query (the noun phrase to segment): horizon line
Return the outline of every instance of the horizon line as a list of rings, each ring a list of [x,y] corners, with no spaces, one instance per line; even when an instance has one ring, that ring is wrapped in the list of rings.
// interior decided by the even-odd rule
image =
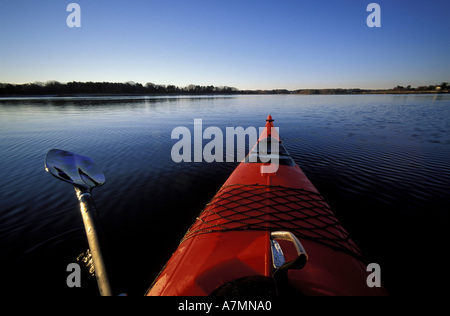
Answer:
[[[210,84],[206,85],[198,84],[189,84],[184,86],[180,86],[172,84],[156,84],[152,82],[148,82],[144,84],[132,80],[119,82],[120,81],[73,81],[63,82],[56,80],[49,80],[45,81],[39,81],[20,83],[0,82],[0,88],[4,88],[9,85],[12,86],[30,86],[34,85],[44,89],[52,85],[57,85],[66,86],[72,83],[83,84],[107,84],[122,85],[139,86],[143,88],[147,88],[152,86],[155,87],[165,88],[172,87],[177,90],[184,90],[195,89],[196,87],[205,88],[210,88],[208,87],[223,89],[231,89],[235,92],[239,91],[246,92],[257,92],[284,91],[288,92],[305,91],[313,91],[342,90],[377,91],[406,90],[406,91],[433,87],[436,88],[448,89],[449,82],[443,82],[439,84],[425,84],[414,87],[410,85],[406,86],[397,85],[396,87],[386,88],[380,88],[340,87],[314,88],[298,88],[294,89],[282,88],[269,88],[243,89],[232,86],[224,85],[215,86]]]

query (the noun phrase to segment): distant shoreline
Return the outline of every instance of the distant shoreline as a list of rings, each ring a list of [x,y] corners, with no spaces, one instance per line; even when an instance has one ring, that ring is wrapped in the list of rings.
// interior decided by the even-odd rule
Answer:
[[[357,92],[347,91],[348,92],[343,91],[325,92],[321,91],[321,89],[313,89],[312,90],[306,89],[308,90],[294,91],[286,92],[286,93],[266,91],[256,92],[254,93],[250,91],[242,91],[242,94],[278,94],[311,95],[356,95],[379,94],[393,94],[397,95],[404,94],[446,94],[450,93],[450,90],[436,91],[437,90],[405,91],[383,90],[365,90]]]
[[[450,91],[444,91],[440,92],[432,91],[409,92],[376,91],[357,93],[282,93],[260,92],[254,92],[242,91],[242,92],[223,94],[219,93],[191,94],[182,93],[172,94],[66,94],[68,95],[62,94],[54,95],[56,94],[18,95],[19,94],[11,95],[0,95],[0,99],[15,98],[66,98],[111,97],[156,97],[187,96],[222,96],[245,95],[302,95],[306,96],[333,95],[435,95],[450,94]]]
[[[348,89],[339,88],[335,89],[305,89],[291,90],[283,89],[261,90],[240,90],[234,87],[222,86],[216,87],[211,85],[207,86],[191,85],[184,87],[180,87],[172,85],[160,85],[151,83],[147,83],[145,86],[139,83],[132,82],[122,83],[100,82],[78,82],[60,83],[56,81],[51,81],[44,83],[14,84],[0,83],[0,97],[71,97],[94,96],[165,96],[188,95],[301,95],[347,95],[370,94],[445,94],[450,93],[450,86],[445,82],[439,85],[421,86],[416,88],[399,86],[392,89],[362,89],[358,88]]]

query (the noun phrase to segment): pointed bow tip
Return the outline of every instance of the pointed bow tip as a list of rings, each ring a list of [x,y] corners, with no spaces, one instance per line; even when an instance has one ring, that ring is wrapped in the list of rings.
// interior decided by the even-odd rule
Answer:
[[[267,119],[265,120],[268,122],[273,122],[274,121],[271,115],[268,115]]]

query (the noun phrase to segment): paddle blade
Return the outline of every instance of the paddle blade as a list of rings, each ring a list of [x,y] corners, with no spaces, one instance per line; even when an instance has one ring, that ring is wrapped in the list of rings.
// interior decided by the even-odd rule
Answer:
[[[52,149],[47,154],[45,161],[45,170],[50,173],[58,179],[71,184],[83,190],[89,190],[102,185],[105,183],[105,176],[97,166],[94,161],[90,158],[66,151],[57,149]]]

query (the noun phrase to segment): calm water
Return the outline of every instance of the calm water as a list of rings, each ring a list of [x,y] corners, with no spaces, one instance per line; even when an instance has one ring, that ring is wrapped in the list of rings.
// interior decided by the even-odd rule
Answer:
[[[55,179],[44,171],[44,156],[52,148],[66,149],[93,158],[105,173],[107,181],[104,186],[95,190],[94,195],[107,239],[108,261],[116,293],[143,294],[176,247],[179,241],[200,211],[236,167],[237,163],[173,163],[169,152],[176,141],[171,139],[171,131],[178,126],[185,126],[192,130],[195,117],[203,119],[203,128],[218,126],[224,133],[227,126],[262,127],[268,114],[272,115],[288,150],[323,195],[370,262],[380,263],[382,270],[382,280],[392,295],[436,295],[448,281],[447,261],[450,191],[450,95],[398,95],[362,96],[256,96],[204,97],[129,97],[0,99],[0,264],[3,277],[2,287],[7,293],[28,294],[31,289],[51,297],[55,295],[96,295],[96,283],[86,275],[79,290],[66,288],[66,266],[87,248],[77,202],[72,187]]]

